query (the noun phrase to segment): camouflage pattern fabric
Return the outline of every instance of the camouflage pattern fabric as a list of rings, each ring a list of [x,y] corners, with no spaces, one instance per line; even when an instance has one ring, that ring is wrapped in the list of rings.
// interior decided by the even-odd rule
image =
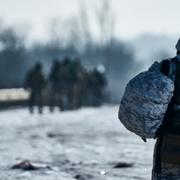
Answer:
[[[157,143],[159,142],[156,142],[154,153],[154,161],[152,175],[152,180],[180,180],[180,164],[171,164],[169,163],[161,162],[161,173],[158,175],[154,173],[155,165],[156,153]],[[175,80],[175,72],[176,68],[174,63],[172,63],[170,70],[170,78],[174,80]],[[178,60],[180,60],[179,57]]]
[[[174,88],[174,84],[173,80],[164,75],[160,71],[161,63],[155,62],[149,69],[149,70],[141,73],[134,78],[127,84],[123,98],[122,98],[119,110],[119,118],[126,128],[131,131],[143,138],[154,138],[157,130],[161,124],[163,120],[168,105],[173,95]]]

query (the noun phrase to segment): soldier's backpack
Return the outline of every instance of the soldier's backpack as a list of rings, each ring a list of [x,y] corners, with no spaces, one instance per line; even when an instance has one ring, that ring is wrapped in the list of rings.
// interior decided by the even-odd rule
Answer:
[[[161,126],[169,104],[173,95],[174,87],[174,81],[170,78],[161,72],[161,65],[165,62],[169,61],[169,67],[171,66],[171,62],[169,60],[165,60],[160,63],[156,62],[146,71],[141,73],[136,76],[127,84],[124,95],[122,97],[119,109],[119,118],[123,125],[129,130],[133,132],[138,135],[144,139],[149,138],[155,138],[158,128]]]

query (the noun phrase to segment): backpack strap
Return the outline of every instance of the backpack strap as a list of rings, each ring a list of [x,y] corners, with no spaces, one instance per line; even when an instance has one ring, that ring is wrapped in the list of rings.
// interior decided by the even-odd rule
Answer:
[[[164,75],[168,76],[169,75],[170,65],[171,62],[170,59],[165,59],[167,60],[163,60],[161,64],[161,71]]]
[[[156,133],[156,137],[158,137],[165,133],[166,129],[166,128],[168,125],[168,121],[169,117],[174,105],[175,101],[175,100],[174,96],[173,96],[169,104],[163,120],[163,122],[159,128],[158,129]],[[170,63],[175,63],[177,59],[176,57],[168,60],[163,60],[161,66],[161,71],[164,75],[169,76],[170,70]]]

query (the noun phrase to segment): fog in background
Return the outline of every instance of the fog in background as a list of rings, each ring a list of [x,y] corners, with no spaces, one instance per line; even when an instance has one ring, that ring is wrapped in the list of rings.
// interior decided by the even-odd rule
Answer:
[[[46,0],[18,0],[14,1],[6,0],[7,1],[0,0],[0,88],[7,88],[22,87],[26,73],[36,62],[42,62],[45,68],[45,72],[48,73],[53,59],[58,58],[62,59],[67,56],[74,58],[80,58],[85,67],[89,70],[101,64],[105,67],[108,80],[108,87],[112,102],[119,102],[126,83],[132,76],[149,67],[152,62],[161,60],[164,58],[169,58],[175,54],[175,46],[176,42],[179,37],[178,21],[180,14],[178,7],[180,3],[176,0],[167,2],[161,0],[148,2],[141,0],[132,1],[128,0],[126,2],[119,0],[96,0],[91,1],[85,0],[54,0],[50,1]],[[169,11],[172,7],[173,11]]]

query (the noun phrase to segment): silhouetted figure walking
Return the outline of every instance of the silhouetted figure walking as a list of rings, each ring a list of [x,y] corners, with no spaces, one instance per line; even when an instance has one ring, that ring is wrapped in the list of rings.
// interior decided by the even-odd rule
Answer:
[[[33,68],[34,69],[30,70],[26,77],[26,81],[25,84],[26,88],[29,88],[30,90],[29,105],[29,109],[31,113],[33,113],[34,107],[34,105],[38,105],[38,106],[39,113],[42,113],[43,99],[42,94],[43,96],[43,91],[45,87],[46,83],[45,77],[42,70],[42,65],[41,63],[37,63]]]
[[[81,107],[83,105],[84,101],[84,97],[85,81],[85,70],[81,63],[79,59],[75,59],[73,63],[72,62],[71,73],[71,89],[72,99],[71,103],[72,103],[71,105],[72,109],[76,109]]]
[[[60,72],[60,76],[61,80],[60,79],[62,86],[61,92],[62,100],[62,110],[65,110],[72,109],[72,102],[73,98],[72,89],[72,64],[71,60],[67,57],[63,60],[62,65],[62,67]]]
[[[52,112],[54,111],[54,107],[57,105],[58,105],[60,110],[62,109],[62,84],[61,82],[62,80],[60,72],[61,74],[61,64],[57,59],[55,60],[54,60],[50,73],[49,77],[50,85],[50,111]]]
[[[100,106],[102,104],[103,100],[103,92],[105,87],[107,83],[106,79],[104,75],[105,74],[101,72],[101,71],[96,68],[96,69],[93,70],[93,71],[89,73],[87,81],[88,82],[87,87],[88,85],[88,95],[87,93],[88,99],[88,105],[93,106]]]
[[[104,99],[104,90],[107,84],[107,81],[105,76],[103,72],[102,73],[99,69],[95,69],[93,75],[94,73],[94,78],[96,85],[94,89],[95,101],[95,106],[97,106],[101,105],[104,100],[103,97]]]

